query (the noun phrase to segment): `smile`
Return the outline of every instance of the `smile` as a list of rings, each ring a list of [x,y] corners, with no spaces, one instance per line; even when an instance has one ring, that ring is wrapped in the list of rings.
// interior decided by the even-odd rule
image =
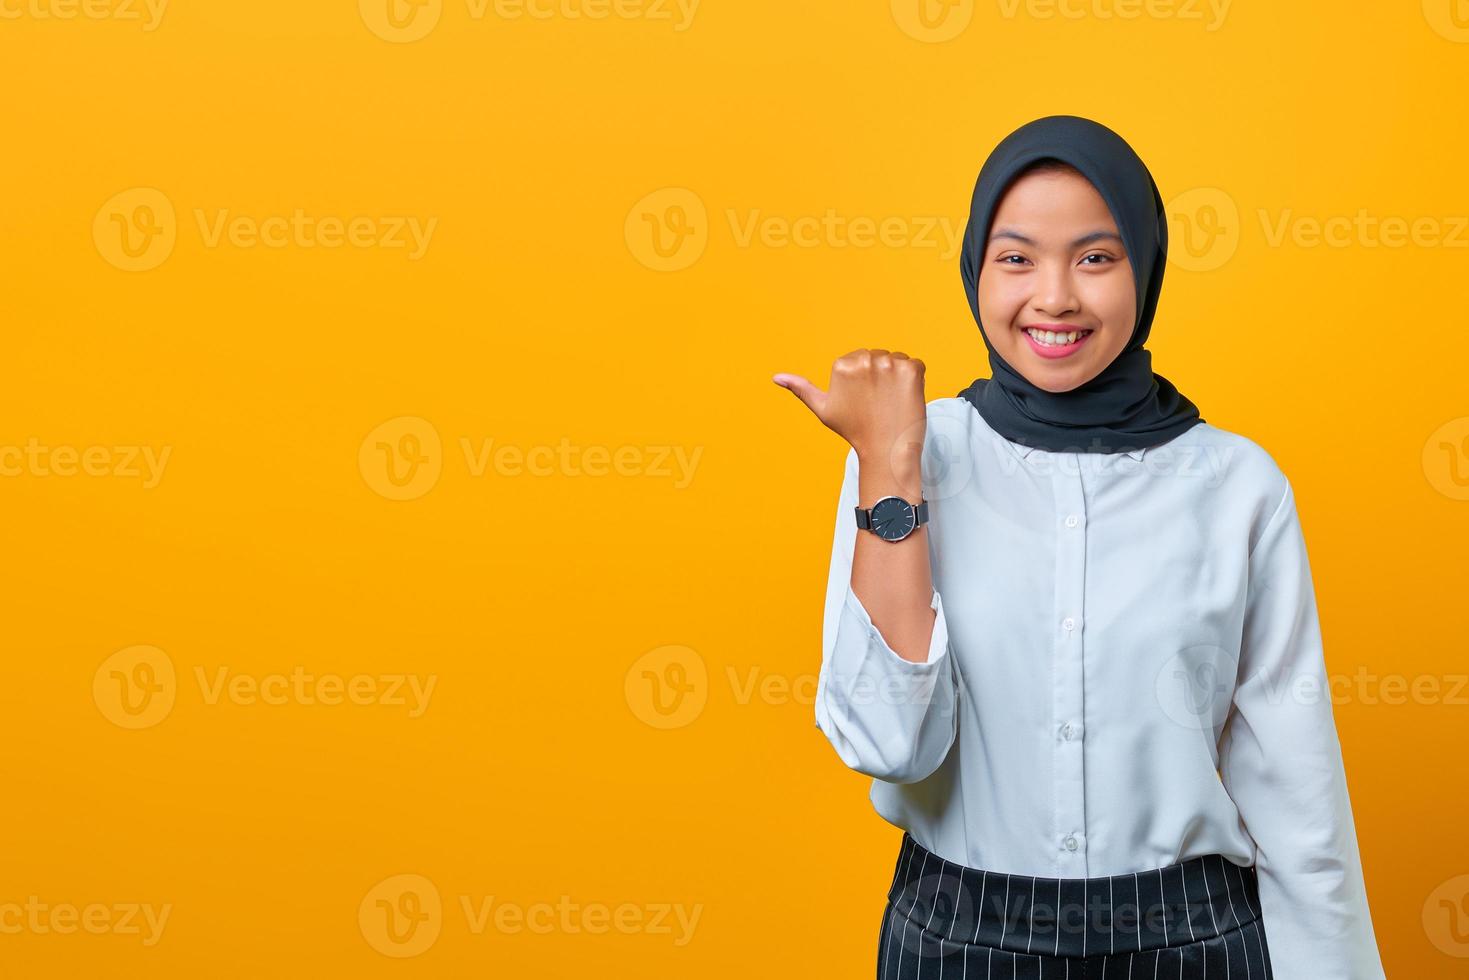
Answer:
[[[1042,356],[1051,358],[1066,356],[1077,350],[1094,331],[1087,329],[1062,332],[1025,328],[1024,332],[1033,350]]]

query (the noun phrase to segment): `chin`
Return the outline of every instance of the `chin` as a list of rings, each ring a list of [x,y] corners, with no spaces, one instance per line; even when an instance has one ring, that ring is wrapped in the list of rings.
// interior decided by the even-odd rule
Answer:
[[[1024,372],[1027,379],[1037,387],[1051,393],[1062,393],[1079,387],[1092,377],[1091,373],[1070,368],[1063,371],[1041,369],[1028,372]]]

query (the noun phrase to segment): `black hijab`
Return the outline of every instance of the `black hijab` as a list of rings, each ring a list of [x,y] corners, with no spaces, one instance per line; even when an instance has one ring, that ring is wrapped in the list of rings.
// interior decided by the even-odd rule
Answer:
[[[1151,371],[1151,353],[1144,348],[1154,316],[1163,278],[1167,248],[1166,214],[1158,189],[1144,163],[1119,135],[1095,121],[1071,115],[1053,115],[1029,122],[1002,140],[984,163],[977,181],[959,262],[967,297],[988,351],[992,377],[978,379],[958,394],[970,402],[993,429],[1012,442],[1052,451],[1114,453],[1160,445],[1203,421],[1195,405],[1165,378]],[[994,213],[1009,184],[1032,163],[1052,158],[1074,166],[1097,188],[1118,226],[1135,277],[1138,317],[1129,343],[1099,375],[1071,391],[1053,393],[1035,386],[1000,357],[980,321],[976,286]]]

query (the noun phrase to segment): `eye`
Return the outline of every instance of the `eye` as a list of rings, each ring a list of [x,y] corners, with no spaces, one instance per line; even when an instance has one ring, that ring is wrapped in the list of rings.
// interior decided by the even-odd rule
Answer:
[[[1083,257],[1082,261],[1085,265],[1087,259],[1100,259],[1104,262],[1091,264],[1106,264],[1116,261],[1112,257],[1103,253],[1092,253]]]
[[[1016,259],[1022,262],[1029,261],[1023,256],[1013,253],[1008,255],[1002,256],[996,259],[996,262],[1000,264],[1018,264],[1006,262],[1010,259]]]

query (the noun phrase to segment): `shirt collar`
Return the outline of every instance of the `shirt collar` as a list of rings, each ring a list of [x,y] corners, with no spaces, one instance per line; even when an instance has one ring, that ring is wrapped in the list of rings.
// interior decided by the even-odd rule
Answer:
[[[1038,447],[1022,445],[1000,437],[1003,442],[1022,459],[1029,457]],[[1147,448],[1125,451],[1125,454],[1135,460],[1142,460]]]

